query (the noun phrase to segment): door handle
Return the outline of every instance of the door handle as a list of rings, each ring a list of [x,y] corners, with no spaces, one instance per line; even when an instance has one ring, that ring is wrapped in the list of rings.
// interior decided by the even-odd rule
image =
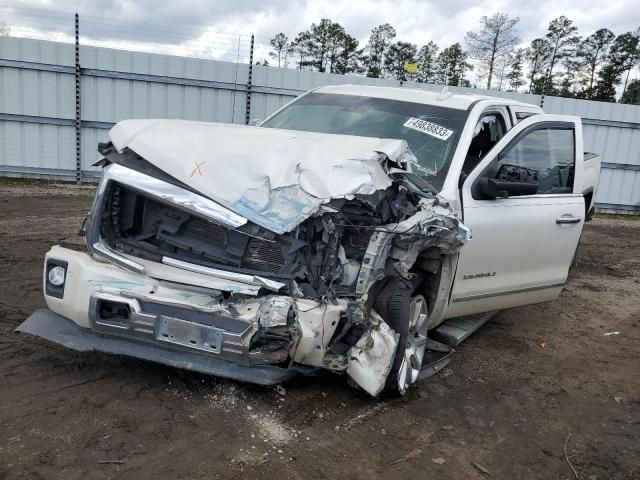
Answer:
[[[575,217],[569,214],[567,214],[556,218],[556,223],[559,224],[575,224],[580,223],[582,219],[579,217]]]

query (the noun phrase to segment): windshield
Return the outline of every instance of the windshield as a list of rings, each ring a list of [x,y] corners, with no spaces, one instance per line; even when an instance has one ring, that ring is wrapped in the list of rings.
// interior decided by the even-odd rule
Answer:
[[[311,93],[302,97],[262,124],[263,127],[392,139],[405,139],[419,162],[411,166],[412,171],[424,179],[438,190],[442,188],[455,148],[468,113],[467,111],[396,100],[352,95]]]

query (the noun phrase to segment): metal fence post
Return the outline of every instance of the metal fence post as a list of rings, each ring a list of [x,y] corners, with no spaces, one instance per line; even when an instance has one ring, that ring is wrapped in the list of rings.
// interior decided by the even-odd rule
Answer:
[[[246,108],[245,125],[249,125],[250,121],[251,103],[252,74],[253,68],[254,39],[254,35],[252,33],[251,38],[250,51],[249,60],[248,79],[247,83],[246,104]]]
[[[76,180],[79,185],[82,181],[81,140],[81,91],[80,93],[81,83],[80,58],[79,53],[79,16],[77,12],[75,14],[75,98],[76,104],[75,119],[76,153]]]
[[[542,86],[540,102],[540,108],[543,108],[544,102],[545,94],[547,83],[551,81],[550,76],[549,78],[550,73],[549,69],[547,69]]]

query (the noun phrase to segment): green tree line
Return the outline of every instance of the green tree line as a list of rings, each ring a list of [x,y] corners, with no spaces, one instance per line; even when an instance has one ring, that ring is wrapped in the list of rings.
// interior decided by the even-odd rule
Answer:
[[[341,74],[357,74],[375,78],[383,78],[459,86],[472,86],[472,80],[479,78],[482,82],[481,86],[488,89],[524,92],[604,101],[640,104],[640,80],[629,81],[630,72],[640,64],[640,29],[617,34],[606,28],[602,28],[582,38],[572,20],[564,16],[552,19],[544,33],[525,46],[521,44],[517,29],[519,19],[500,12],[479,18],[479,29],[465,33],[464,42],[441,47],[432,41],[422,46],[409,42],[397,40],[397,31],[388,23],[373,27],[366,43],[362,44],[341,25],[329,19],[322,19],[292,38],[280,31],[270,41],[270,55],[273,66],[312,70]],[[415,64],[416,69],[406,68],[406,64]]]

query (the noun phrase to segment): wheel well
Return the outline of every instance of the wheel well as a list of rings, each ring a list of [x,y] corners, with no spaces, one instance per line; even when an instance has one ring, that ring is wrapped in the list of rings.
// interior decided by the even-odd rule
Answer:
[[[419,281],[415,288],[420,291],[427,301],[430,314],[440,289],[440,284],[442,277],[442,269],[445,256],[440,249],[432,247],[422,251],[419,255],[410,271],[415,274]]]

